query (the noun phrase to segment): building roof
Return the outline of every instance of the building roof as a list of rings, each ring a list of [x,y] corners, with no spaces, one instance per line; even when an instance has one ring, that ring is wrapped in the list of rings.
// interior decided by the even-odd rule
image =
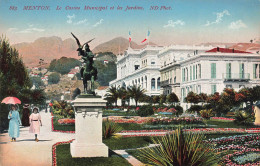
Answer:
[[[207,52],[214,52],[229,53],[247,53],[251,54],[251,52],[241,51],[233,49],[223,48],[215,47],[217,48],[214,48],[210,50],[206,51]]]

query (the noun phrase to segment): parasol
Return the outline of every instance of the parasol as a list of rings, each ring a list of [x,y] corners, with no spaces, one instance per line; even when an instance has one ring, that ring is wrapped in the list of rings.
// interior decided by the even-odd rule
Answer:
[[[17,104],[21,104],[21,102],[18,98],[14,97],[7,97],[3,99],[1,103],[10,104],[15,104],[13,105]]]

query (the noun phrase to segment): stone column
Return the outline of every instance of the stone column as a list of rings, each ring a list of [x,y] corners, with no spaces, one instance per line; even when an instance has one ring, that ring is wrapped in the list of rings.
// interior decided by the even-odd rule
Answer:
[[[75,130],[76,138],[70,145],[70,150],[72,157],[108,157],[108,148],[106,145],[102,143],[102,108],[107,105],[106,104],[106,100],[105,102],[100,96],[84,95],[80,95],[78,98],[73,101],[74,105],[73,105],[75,112]]]

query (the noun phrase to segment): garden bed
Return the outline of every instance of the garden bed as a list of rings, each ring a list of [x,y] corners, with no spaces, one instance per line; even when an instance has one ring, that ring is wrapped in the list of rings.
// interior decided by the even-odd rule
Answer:
[[[67,124],[63,125],[58,122],[59,118],[54,117],[53,116],[51,120],[52,126],[52,131],[55,132],[71,133],[75,133],[75,124]]]
[[[220,153],[222,158],[218,165],[241,166],[256,166],[260,165],[260,134],[246,134],[241,135],[233,133],[226,133],[225,136],[217,134],[209,134],[205,135],[207,140],[206,141],[211,143],[215,145],[215,150],[217,150],[219,154]],[[127,150],[128,153],[144,163],[147,163],[147,159],[140,157],[140,154],[137,149],[133,150]],[[207,139],[209,138],[215,138],[213,139]]]

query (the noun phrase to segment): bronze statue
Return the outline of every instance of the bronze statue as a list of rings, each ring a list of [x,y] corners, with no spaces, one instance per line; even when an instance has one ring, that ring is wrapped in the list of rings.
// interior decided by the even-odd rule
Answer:
[[[81,77],[83,78],[84,92],[84,93],[91,94],[95,94],[94,91],[94,82],[97,78],[97,70],[93,64],[95,62],[93,61],[94,55],[90,49],[88,43],[95,39],[92,39],[82,45],[80,43],[77,37],[72,33],[71,33],[74,38],[75,38],[79,48],[77,49],[78,53],[78,56],[82,56],[83,63],[82,67],[80,71]],[[89,79],[91,83],[91,87],[90,90],[86,89],[88,88],[88,84],[87,82]],[[84,46],[84,50],[83,48]]]

